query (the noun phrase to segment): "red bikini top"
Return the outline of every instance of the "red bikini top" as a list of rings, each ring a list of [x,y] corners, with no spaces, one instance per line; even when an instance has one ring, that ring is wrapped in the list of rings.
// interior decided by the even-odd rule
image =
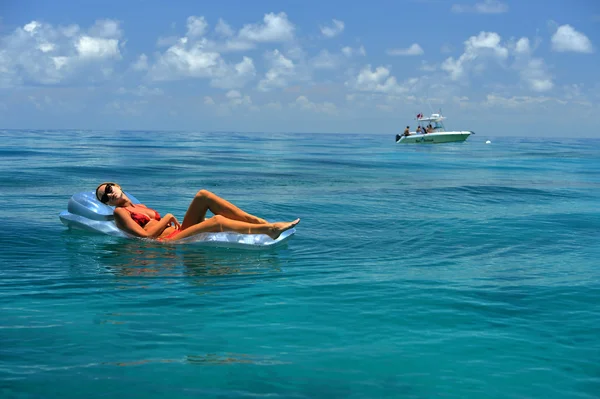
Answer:
[[[132,219],[139,225],[143,228],[150,220],[152,220],[149,216],[143,213],[138,213],[134,212],[127,208],[125,208],[130,214]],[[155,220],[160,221],[161,219],[160,215],[157,211],[147,207],[145,205],[139,204],[135,205],[134,203],[133,207],[140,206],[151,210],[155,212],[154,218]]]

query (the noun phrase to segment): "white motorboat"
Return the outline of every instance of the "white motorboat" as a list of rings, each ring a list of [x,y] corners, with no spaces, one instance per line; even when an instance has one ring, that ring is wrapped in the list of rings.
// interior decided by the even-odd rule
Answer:
[[[416,120],[422,128],[422,132],[413,131],[408,133],[410,135],[396,135],[396,143],[407,144],[432,144],[454,142],[462,142],[475,132],[469,131],[446,131],[443,121],[446,118],[440,114],[434,113],[427,117],[421,114],[418,114]]]

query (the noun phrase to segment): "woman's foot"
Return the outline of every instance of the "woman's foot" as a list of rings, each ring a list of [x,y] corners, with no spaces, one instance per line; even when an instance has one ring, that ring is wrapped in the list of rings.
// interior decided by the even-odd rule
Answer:
[[[276,240],[283,232],[292,228],[296,226],[300,221],[300,219],[299,218],[291,222],[283,222],[273,223],[271,229],[271,231],[267,234],[274,240]]]

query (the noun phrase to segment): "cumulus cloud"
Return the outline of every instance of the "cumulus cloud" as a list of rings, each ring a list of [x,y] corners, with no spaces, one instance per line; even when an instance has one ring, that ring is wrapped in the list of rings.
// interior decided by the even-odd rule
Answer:
[[[535,58],[529,60],[524,68],[521,69],[520,73],[523,80],[528,84],[530,89],[537,92],[544,92],[552,89],[554,85],[551,78],[546,70],[545,64],[542,59]]]
[[[554,98],[545,96],[539,96],[535,97],[531,96],[518,96],[506,97],[494,94],[490,94],[486,96],[486,99],[483,103],[484,106],[492,107],[495,106],[501,106],[507,108],[523,108],[524,106],[531,105],[541,104],[549,102],[555,102],[563,105],[567,102]]]
[[[530,48],[529,39],[527,38],[522,38],[517,41],[515,48],[515,52],[518,54],[529,54],[531,50]]]
[[[333,54],[326,50],[321,50],[321,52],[315,57],[311,59],[310,63],[313,68],[318,69],[335,69],[341,64],[340,56]]]
[[[268,103],[264,106],[266,109],[279,111],[280,110],[284,107],[282,105],[280,102],[276,101],[277,102],[270,102]]]
[[[337,108],[335,104],[330,102],[316,103],[311,101],[305,96],[298,96],[294,102],[288,105],[292,108],[297,108],[303,110],[310,111],[318,113],[335,114],[337,113]]]
[[[454,13],[470,13],[491,14],[495,14],[504,13],[508,11],[508,5],[499,1],[495,0],[484,0],[483,2],[470,5],[454,4],[451,9]]]
[[[363,45],[356,49],[354,49],[348,46],[342,48],[342,52],[345,56],[350,57],[355,55],[366,56],[366,51]]]
[[[338,35],[343,31],[345,26],[344,22],[339,20],[333,19],[333,26],[329,26],[321,27],[321,32],[325,37],[330,38],[334,37]]]
[[[561,25],[551,38],[552,48],[554,51],[561,52],[569,52],[592,53],[594,50],[591,42],[586,35],[577,31],[571,25]]]
[[[479,36],[471,36],[465,43],[465,49],[463,54],[457,59],[450,57],[445,60],[441,65],[441,69],[447,72],[452,80],[458,80],[464,77],[468,69],[472,67],[474,63],[478,62],[477,67],[480,71],[484,66],[483,62],[485,58],[492,58],[498,60],[505,60],[508,56],[508,50],[505,46],[501,45],[501,38],[497,33],[491,32],[480,32]]]
[[[150,88],[143,85],[138,85],[137,88],[131,89],[127,89],[122,87],[117,90],[117,94],[123,95],[127,95],[129,94],[140,97],[157,96],[163,95],[163,91],[158,88]]]
[[[210,51],[205,48],[205,41],[200,41],[189,46],[187,38],[182,38],[178,44],[172,46],[159,56],[156,62],[152,67],[151,71],[151,77],[155,80],[175,80],[184,77],[211,77],[215,69],[219,68],[224,62],[219,53]]]
[[[433,65],[428,63],[427,61],[423,60],[419,69],[422,71],[427,72],[433,72],[437,70],[437,66],[435,64]]]
[[[410,47],[403,49],[389,49],[385,52],[389,55],[394,56],[413,56],[420,55],[424,54],[424,52],[420,45],[416,43],[415,43],[410,46]]]
[[[211,86],[224,89],[235,88],[239,88],[243,87],[256,76],[256,70],[252,59],[248,57],[243,57],[243,59],[240,63],[233,65],[222,65],[221,68],[217,69],[214,73],[213,79],[211,81]]]
[[[97,59],[119,57],[120,55],[117,39],[112,39],[98,38],[87,36],[82,36],[75,44],[78,53],[81,58]]]
[[[244,51],[254,49],[258,43],[265,43],[288,42],[293,40],[294,36],[295,27],[288,19],[286,14],[282,12],[278,14],[270,13],[265,15],[263,19],[264,24],[250,24],[244,25],[236,35],[231,27],[226,23],[220,19],[215,29],[216,33],[222,37],[228,38],[223,45],[213,44],[215,48],[221,51]]]
[[[228,37],[233,36],[234,32],[232,28],[222,19],[220,18],[215,28],[215,32],[221,36],[226,37]]]
[[[295,27],[288,19],[285,13],[282,12],[278,14],[270,13],[265,15],[263,19],[264,24],[249,24],[244,26],[238,33],[239,39],[256,42],[285,42],[293,39]]]
[[[113,64],[121,59],[120,50],[123,44],[121,40],[122,33],[118,21],[108,20],[100,20],[88,29],[83,29],[76,25],[64,26],[55,26],[37,21],[33,21],[0,38],[0,87],[7,87],[33,83],[51,85],[65,82],[78,76],[88,80],[104,79],[110,76]]]
[[[514,53],[515,59],[512,68],[518,71],[522,82],[531,90],[537,92],[545,92],[551,90],[554,86],[552,76],[550,75],[543,59],[539,58],[533,57],[533,51],[528,38],[524,37],[518,40],[514,47]]]
[[[148,57],[144,54],[142,54],[138,57],[137,61],[132,64],[132,68],[137,71],[144,71],[148,69],[149,68],[148,63]]]
[[[178,43],[170,47],[163,53],[158,55],[156,61],[149,70],[149,75],[152,80],[159,81],[176,80],[186,78],[203,78],[210,79],[211,86],[225,89],[242,87],[257,74],[252,59],[244,56],[240,63],[232,65],[226,62],[219,52],[211,50],[211,46],[206,37],[193,42],[186,37],[181,39]]]
[[[98,20],[90,29],[89,33],[91,36],[105,38],[119,38],[123,35],[118,21],[107,19],[102,20]],[[79,29],[72,26],[70,29],[73,30],[73,29],[77,30]]]
[[[249,95],[243,95],[239,91],[235,90],[231,90],[226,93],[226,97],[228,101],[227,105],[234,108],[237,107],[244,106],[248,107],[252,106],[252,101]]]
[[[378,67],[374,70],[372,70],[371,65],[367,65],[360,71],[356,77],[345,82],[346,87],[359,91],[373,92],[377,93],[394,94],[402,94],[414,89],[419,80],[415,78],[408,79],[403,85],[399,85],[395,77],[390,75],[390,70],[382,66]]]
[[[265,75],[264,79],[261,80],[258,85],[258,89],[262,91],[268,91],[274,88],[282,88],[287,86],[289,79],[295,75],[296,71],[294,63],[288,58],[287,58],[277,50],[273,50],[275,51],[267,53],[265,57],[270,68]]]
[[[206,32],[208,28],[208,24],[203,16],[199,17],[195,16],[191,16],[187,18],[187,37],[203,37]]]

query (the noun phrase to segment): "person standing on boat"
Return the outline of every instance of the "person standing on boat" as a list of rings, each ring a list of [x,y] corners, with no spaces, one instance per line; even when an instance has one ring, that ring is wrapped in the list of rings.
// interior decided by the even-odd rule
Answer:
[[[404,136],[409,136],[410,134],[409,126],[407,126],[403,133]]]
[[[419,125],[416,131],[416,134],[422,134],[423,132],[420,125]]]

